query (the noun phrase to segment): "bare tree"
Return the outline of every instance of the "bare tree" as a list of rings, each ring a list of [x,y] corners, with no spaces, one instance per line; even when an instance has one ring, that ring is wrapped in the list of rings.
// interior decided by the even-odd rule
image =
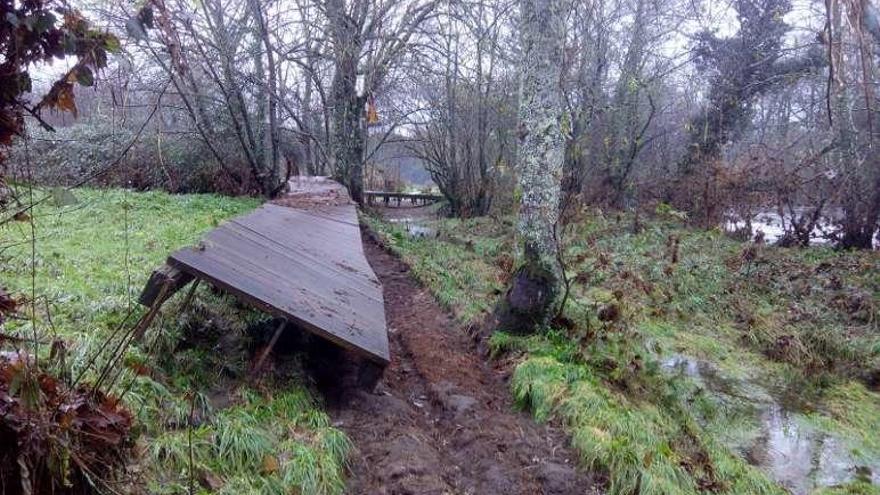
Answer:
[[[363,203],[363,176],[366,129],[364,119],[366,102],[380,86],[395,64],[405,52],[418,29],[433,12],[437,0],[405,2],[401,0],[326,0],[323,4],[327,19],[327,37],[331,40],[334,70],[330,93],[330,101],[332,117],[331,151],[334,173],[348,188],[353,200]],[[362,80],[362,87],[358,88],[358,77]]]
[[[698,215],[698,221],[707,226],[714,225],[718,220],[721,209],[712,198],[711,192],[714,187],[723,146],[740,136],[750,121],[752,106],[756,97],[821,67],[825,62],[817,45],[802,56],[787,56],[783,46],[783,38],[790,28],[782,18],[791,8],[790,0],[738,0],[734,3],[740,23],[740,31],[733,37],[721,38],[710,32],[700,33],[696,51],[698,67],[711,76],[708,99],[699,112],[688,123],[689,144],[678,166],[679,180],[673,184],[668,196],[680,207]]]
[[[516,74],[503,71],[504,49],[501,38],[508,26],[510,9],[505,5],[475,4],[447,1],[429,46],[442,64],[425,64],[417,77],[415,90],[425,105],[412,126],[414,133],[410,148],[421,159],[446,200],[450,215],[464,217],[486,215],[490,209],[497,180],[502,177],[505,165],[514,162],[515,92]]]
[[[843,211],[837,241],[841,248],[871,249],[880,223],[880,162],[875,143],[880,127],[880,114],[875,110],[878,103],[874,90],[877,79],[876,61],[880,56],[880,36],[876,29],[877,23],[876,8],[866,0],[830,0],[826,5],[827,12],[826,35],[829,48],[830,67],[828,93],[832,133],[836,142],[835,173],[839,176],[843,193],[841,204]]]

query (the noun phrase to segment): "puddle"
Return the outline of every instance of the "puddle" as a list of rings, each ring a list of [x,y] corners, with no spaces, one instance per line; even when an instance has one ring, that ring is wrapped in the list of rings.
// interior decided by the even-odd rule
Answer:
[[[435,235],[435,230],[432,228],[425,225],[416,219],[408,217],[404,217],[400,218],[391,218],[387,220],[394,224],[402,225],[410,237],[415,238],[431,237]]]
[[[768,388],[755,383],[739,381],[724,377],[710,363],[675,354],[661,364],[665,370],[690,378],[721,403],[744,403],[752,412],[751,425],[745,435],[727,441],[728,447],[739,453],[750,463],[760,468],[795,495],[806,495],[821,487],[829,487],[860,480],[880,485],[880,456],[858,455],[853,445],[834,433],[822,430],[806,416],[786,406],[784,401],[774,396]]]

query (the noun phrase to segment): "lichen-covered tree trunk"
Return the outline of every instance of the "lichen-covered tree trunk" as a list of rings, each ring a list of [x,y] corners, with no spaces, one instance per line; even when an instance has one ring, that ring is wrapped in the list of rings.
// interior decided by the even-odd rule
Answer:
[[[518,233],[522,243],[522,263],[514,277],[512,286],[507,295],[510,320],[503,325],[523,331],[534,331],[547,323],[554,315],[560,301],[562,282],[561,270],[557,261],[557,242],[555,232],[559,215],[560,189],[563,167],[565,142],[562,127],[562,101],[560,85],[564,32],[564,0],[520,0],[521,20],[520,31],[522,50],[520,93],[520,137],[518,163],[521,192]]]

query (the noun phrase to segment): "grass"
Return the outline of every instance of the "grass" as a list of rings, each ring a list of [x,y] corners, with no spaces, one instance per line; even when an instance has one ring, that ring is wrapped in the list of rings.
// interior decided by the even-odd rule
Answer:
[[[804,420],[840,435],[859,449],[879,453],[880,396],[865,387],[880,374],[880,335],[876,316],[880,301],[880,256],[876,253],[842,253],[822,248],[801,250],[754,247],[732,240],[719,231],[696,231],[685,228],[676,216],[660,211],[636,233],[631,218],[591,211],[581,213],[565,237],[567,275],[574,280],[563,323],[543,333],[525,337],[495,332],[489,343],[494,355],[515,358],[511,389],[518,403],[542,421],[554,418],[566,425],[585,464],[607,473],[609,493],[784,493],[783,489],[729,448],[754,422],[750,400],[768,393],[784,398],[803,411]],[[504,292],[514,265],[513,223],[508,219],[446,220],[431,222],[436,238],[410,237],[398,226],[367,218],[369,224],[412,268],[412,272],[466,324],[488,315]],[[680,353],[712,364],[716,377],[734,390],[721,398],[706,392],[706,383],[662,371],[662,360]],[[863,482],[827,489],[822,493],[867,493]],[[620,315],[616,319],[599,318],[612,312]]]
[[[136,417],[138,459],[132,460],[138,483],[149,493],[188,493],[191,479],[199,493],[269,493],[338,494],[343,492],[346,457],[351,447],[346,435],[331,426],[293,357],[285,377],[267,380],[257,386],[247,385],[245,375],[253,348],[261,342],[274,322],[229,298],[201,286],[188,309],[181,311],[182,294],[171,298],[141,344],[131,346],[105,382],[123,400]],[[158,192],[137,193],[120,190],[76,189],[78,203],[67,206],[41,205],[33,211],[34,240],[29,222],[17,222],[0,227],[0,260],[4,286],[13,294],[37,303],[25,305],[22,317],[7,323],[4,333],[42,340],[38,355],[59,374],[94,381],[123,333],[144,313],[135,300],[152,269],[161,264],[170,251],[195,243],[206,231],[230,217],[254,209],[259,203],[256,199],[198,195],[170,195]],[[50,342],[64,341],[67,357],[61,362],[49,358]]]
[[[494,299],[503,289],[506,282],[503,265],[513,261],[508,254],[511,250],[511,242],[502,234],[508,230],[509,224],[472,220],[463,221],[451,219],[435,225],[438,236],[446,242],[427,242],[422,238],[409,236],[403,227],[386,224],[373,217],[364,217],[364,221],[375,230],[387,236],[390,244],[410,267],[416,277],[431,288],[440,303],[455,314],[462,321],[469,322],[488,312],[492,307]],[[455,268],[447,266],[450,261],[456,262]]]

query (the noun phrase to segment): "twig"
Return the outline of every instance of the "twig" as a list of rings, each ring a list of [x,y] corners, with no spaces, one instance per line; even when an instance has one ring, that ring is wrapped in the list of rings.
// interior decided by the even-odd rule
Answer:
[[[24,110],[29,114],[39,123],[41,127],[47,131],[52,132],[56,132],[55,128],[51,125],[46,122],[35,109],[27,107],[27,106],[20,102],[18,102],[18,106]]]
[[[564,259],[564,249],[562,239],[564,234],[565,226],[564,221],[569,208],[573,202],[574,194],[573,188],[568,188],[565,192],[557,219],[553,226],[553,235],[555,239],[557,264],[559,264],[564,290],[563,297],[560,303],[556,317],[557,321],[562,316],[570,295],[571,281],[568,277]],[[561,223],[563,232],[560,235],[559,228]]]
[[[0,332],[0,342],[4,341],[19,342],[19,343],[24,342],[33,342],[33,339],[28,337],[22,337]],[[46,345],[50,343],[44,340],[41,340],[40,343]]]
[[[829,127],[833,127],[833,114],[831,100],[831,95],[833,84],[835,70],[833,52],[833,35],[831,5],[832,0],[825,0],[826,19],[825,28],[827,35],[826,41],[828,45],[827,53],[829,70],[826,85],[826,105]]]
[[[195,393],[190,390],[190,409],[189,420],[187,426],[188,430],[189,470],[188,474],[189,476],[189,495],[195,495],[194,470],[194,462],[193,443],[192,439],[195,407]]]
[[[34,367],[38,367],[39,357],[39,342],[36,321],[36,231],[35,220],[33,216],[29,216],[28,221],[30,229],[30,246],[31,250],[30,257],[31,293],[31,325],[33,341],[33,353]],[[25,152],[26,172],[28,176],[28,189],[29,201],[33,202],[33,193],[32,166],[30,158],[30,151],[27,136],[24,140]]]

